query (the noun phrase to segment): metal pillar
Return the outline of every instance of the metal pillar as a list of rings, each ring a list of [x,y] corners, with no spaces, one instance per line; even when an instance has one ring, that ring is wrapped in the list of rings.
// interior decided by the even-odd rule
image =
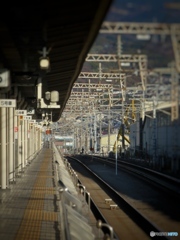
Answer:
[[[0,119],[1,117],[0,125],[1,133],[0,131],[1,137],[1,149],[0,153],[1,167],[1,189],[6,189],[7,185],[7,171],[6,164],[7,159],[6,144],[6,138],[7,140],[6,131],[7,126],[6,121],[6,108],[2,107],[0,111]]]
[[[37,141],[36,136],[36,124],[33,124],[33,159],[35,157],[36,153],[36,139]]]
[[[31,161],[33,159],[34,145],[33,141],[34,141],[33,127],[33,123],[30,123],[30,132],[29,147],[29,160]]]
[[[143,62],[143,60],[139,60],[139,66],[141,79],[142,87],[143,95],[142,110],[142,118],[144,121],[145,112],[144,114],[145,109],[144,111],[145,105],[144,107],[145,101],[144,97],[145,95],[147,80],[147,59],[145,58]]]
[[[35,139],[34,144],[35,142],[34,148],[35,146],[34,152],[36,156],[37,150],[37,144],[38,138],[37,140],[38,136],[37,134],[38,132],[37,127],[35,124],[34,131],[34,141]],[[49,142],[50,144],[50,141]]]
[[[92,130],[93,122],[93,118],[91,114],[90,123],[90,148],[94,148],[93,143],[93,128]]]
[[[76,143],[76,131],[75,133],[76,129],[74,125],[74,127],[73,130],[74,128],[73,135],[73,143],[74,153],[75,155]]]
[[[171,99],[172,103],[171,110],[171,119],[172,123],[173,121],[177,121],[179,118],[179,83],[180,75],[176,72],[175,68],[172,68],[171,73]]]
[[[96,112],[94,115],[94,151],[96,154],[97,150],[97,132],[96,119]]]
[[[9,150],[8,148],[9,156],[9,180],[10,182],[14,181],[14,176],[15,178],[14,174],[15,166],[14,149],[15,148],[14,141],[14,108],[10,108],[8,109],[9,113],[9,119],[8,117],[9,125],[8,123],[9,127]]]
[[[174,52],[175,60],[176,68],[179,73],[180,73],[180,35],[179,31],[176,26],[177,25],[172,24],[171,27],[171,38]]]
[[[16,115],[14,115],[14,131],[15,129],[14,138],[14,155],[15,161],[14,159],[15,167],[14,165],[15,169],[15,176],[18,171],[18,116]]]
[[[108,114],[108,154],[110,151],[110,107],[109,105]]]
[[[25,120],[24,123],[24,134],[25,132],[24,139],[24,153],[25,167],[27,165],[28,153],[28,120]]]
[[[78,139],[79,135],[78,137],[79,131],[78,133],[78,128],[76,126],[76,153],[78,153],[79,143],[79,137]]]
[[[41,128],[42,127],[38,126],[38,153],[40,151],[41,147]]]
[[[86,129],[86,141],[85,148],[85,152],[88,152],[90,147],[89,144],[90,143],[89,140],[90,142],[89,135],[89,129],[88,128],[89,120],[87,120]]]
[[[18,160],[17,168],[18,170],[18,174],[22,169],[22,129],[21,120],[19,119],[19,115],[18,117],[18,121],[17,119],[18,125],[18,142],[17,146],[18,144],[17,148],[18,154],[17,152]]]
[[[115,172],[116,176],[117,174],[117,152],[118,138],[118,132],[117,130],[116,139],[116,145],[115,154],[116,166],[115,170],[116,168]]]
[[[100,113],[100,116],[99,123],[100,121],[99,125],[100,123],[99,129],[100,127],[99,140],[99,144],[100,154],[102,149],[101,148],[102,131],[102,113]]]
[[[36,133],[35,124],[33,124],[33,159],[35,157],[36,147]]]
[[[9,157],[9,127],[10,129],[9,124],[9,110],[7,107],[6,112],[6,188],[9,188],[9,160],[10,162]]]
[[[36,145],[36,153],[40,152],[39,151],[39,146],[40,136],[39,131],[40,133],[40,129],[38,125],[36,125],[36,134],[37,138]],[[52,130],[51,129],[51,131],[52,131]],[[52,136],[52,133],[51,134]]]
[[[83,125],[83,121],[82,112],[82,108],[81,110],[81,119],[80,132],[80,153],[82,150],[83,136],[83,129],[82,131]]]
[[[142,157],[143,149],[143,121],[141,117],[139,120],[139,142],[140,140],[139,145],[140,154]]]
[[[27,149],[27,163],[29,163],[31,154],[30,147],[31,139],[30,141],[31,137],[30,139],[30,133],[31,125],[30,127],[30,122],[29,120],[27,126],[28,136]]]
[[[38,153],[39,149],[39,128],[36,124],[36,155]],[[52,133],[51,132],[51,134],[52,134]]]
[[[40,133],[41,133],[40,129],[41,131],[40,126],[38,126],[38,143],[37,150],[39,153],[41,146],[40,144],[41,142]],[[53,130],[52,129],[52,131],[53,131]],[[52,134],[52,133],[51,132],[51,134]],[[51,146],[52,148],[52,145]]]
[[[157,126],[156,111],[156,107],[157,105],[155,97],[153,100],[153,167],[155,167],[157,155]]]
[[[122,153],[124,154],[125,149],[125,145],[124,130],[124,114],[125,116],[124,111],[125,113],[124,108],[124,103],[126,99],[126,90],[125,92],[126,86],[126,77],[120,75],[120,83],[119,83],[121,91],[122,97],[122,103],[121,101],[122,107],[122,121],[121,125],[122,131]],[[120,62],[122,51],[122,44],[120,35],[118,35],[117,41],[117,45],[118,49],[117,47],[118,63],[119,71],[121,74],[122,69],[121,68],[121,62]],[[116,145],[118,144],[117,142]]]
[[[22,139],[21,144],[22,142],[21,146],[22,146],[21,150],[22,154],[22,169],[24,169],[25,165],[25,150],[24,152],[25,148],[25,120],[21,120],[22,122],[21,128],[22,130]]]

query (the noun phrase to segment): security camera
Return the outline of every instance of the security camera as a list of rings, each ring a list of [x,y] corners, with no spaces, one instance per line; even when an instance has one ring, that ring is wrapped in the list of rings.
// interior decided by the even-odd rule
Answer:
[[[8,70],[4,69],[0,69],[0,88],[4,88],[9,86],[10,84],[10,72]]]

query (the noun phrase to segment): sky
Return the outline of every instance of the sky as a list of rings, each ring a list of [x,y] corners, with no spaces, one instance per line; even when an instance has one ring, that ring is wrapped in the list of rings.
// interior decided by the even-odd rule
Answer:
[[[129,1],[125,0],[114,0],[105,19],[105,21],[136,22],[152,22],[173,23],[180,23],[180,0],[133,0]]]

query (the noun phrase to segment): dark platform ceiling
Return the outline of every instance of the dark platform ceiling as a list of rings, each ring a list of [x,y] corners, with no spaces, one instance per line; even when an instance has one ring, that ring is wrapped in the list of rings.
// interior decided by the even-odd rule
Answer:
[[[31,107],[36,109],[35,119],[41,117],[41,110],[37,108],[36,99],[37,95],[36,90],[36,86],[39,76],[43,76],[43,98],[45,91],[50,91],[55,90],[59,91],[60,96],[58,104],[62,105],[60,109],[53,110],[53,121],[57,121],[60,117],[67,101],[72,87],[80,71],[86,56],[92,45],[97,35],[102,22],[112,2],[111,0],[68,0],[64,1],[39,1],[34,5],[23,4],[25,6],[9,6],[8,10],[1,11],[0,20],[0,69],[6,69],[10,70],[11,76],[11,88],[0,88],[0,98],[17,98],[17,109],[27,109]],[[49,50],[50,68],[49,72],[43,72],[39,67],[39,59],[41,55],[38,51],[42,51],[44,46]]]

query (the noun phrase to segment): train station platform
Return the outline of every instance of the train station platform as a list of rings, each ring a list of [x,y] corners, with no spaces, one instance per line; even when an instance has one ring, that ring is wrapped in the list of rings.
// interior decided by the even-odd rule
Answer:
[[[98,239],[94,236],[96,235],[95,230],[96,221],[93,216],[84,200],[83,196],[76,188],[67,170],[62,158],[58,152],[58,150],[55,146],[51,148],[42,148],[31,163],[25,167],[15,182],[10,184],[10,189],[0,190],[0,239],[3,240],[38,240],[73,239],[81,239],[80,235],[82,234],[82,239]],[[59,181],[67,185],[66,189],[59,185]],[[87,233],[88,238],[84,238]],[[78,212],[78,208],[81,210]]]

